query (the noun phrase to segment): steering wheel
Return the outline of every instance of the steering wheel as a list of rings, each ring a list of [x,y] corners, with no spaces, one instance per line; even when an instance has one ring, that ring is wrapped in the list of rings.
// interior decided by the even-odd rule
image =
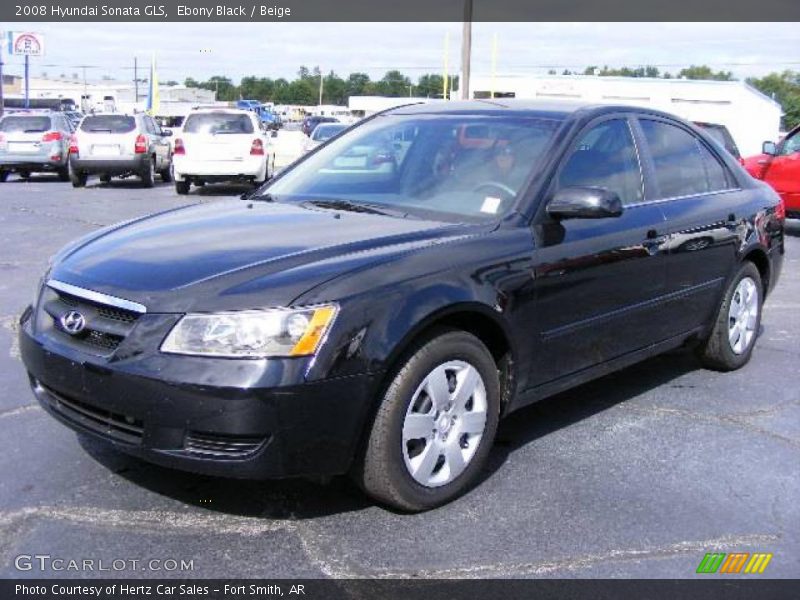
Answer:
[[[507,185],[503,183],[494,181],[488,181],[479,184],[473,188],[472,192],[478,192],[485,188],[493,188],[501,191],[513,199],[516,195],[516,192],[511,188]]]

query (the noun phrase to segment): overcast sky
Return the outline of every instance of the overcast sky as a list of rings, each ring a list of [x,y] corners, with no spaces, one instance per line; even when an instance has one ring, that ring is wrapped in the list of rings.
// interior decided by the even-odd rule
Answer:
[[[293,78],[300,65],[319,66],[327,73],[331,69],[341,76],[357,71],[367,72],[372,78],[380,78],[389,68],[397,68],[415,79],[422,73],[442,71],[445,33],[449,31],[451,72],[459,70],[461,23],[17,23],[13,29],[45,33],[46,57],[32,60],[33,75],[83,74],[80,65],[91,65],[86,74],[91,81],[104,76],[132,80],[133,58],[146,67],[152,52],[157,53],[159,80],[205,79],[213,75],[229,76],[236,82],[244,75]],[[800,40],[798,23],[475,23],[473,30],[473,75],[490,74],[492,38],[497,33],[497,74],[547,73],[548,68],[580,70],[589,65],[630,66],[654,65],[673,73],[690,64],[708,64],[718,70],[731,70],[738,78],[787,69],[800,70]],[[7,73],[22,74],[20,58],[4,56]]]

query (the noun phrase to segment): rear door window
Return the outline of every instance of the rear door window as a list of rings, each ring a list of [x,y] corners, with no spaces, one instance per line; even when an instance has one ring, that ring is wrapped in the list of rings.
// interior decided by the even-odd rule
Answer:
[[[183,129],[184,133],[227,134],[250,134],[255,132],[251,118],[245,114],[217,113],[197,113],[189,116],[186,120]]]
[[[641,125],[653,163],[659,199],[696,195],[720,191],[731,188],[731,179],[725,168],[719,161],[705,146],[699,138],[680,127],[665,122],[646,119],[640,119]]]
[[[136,127],[135,117],[123,115],[93,115],[85,118],[80,127],[81,131],[91,133],[125,133],[133,131]]]
[[[49,116],[9,116],[0,121],[0,132],[11,133],[34,133],[45,132],[49,130],[51,122]]]

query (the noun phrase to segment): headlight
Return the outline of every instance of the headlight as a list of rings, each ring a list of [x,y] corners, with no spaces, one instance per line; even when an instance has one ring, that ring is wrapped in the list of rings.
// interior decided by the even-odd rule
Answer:
[[[239,358],[306,356],[315,354],[326,335],[337,313],[336,305],[326,305],[309,308],[297,309],[276,309],[206,314],[187,314],[172,329],[161,346],[161,351],[166,353]]]

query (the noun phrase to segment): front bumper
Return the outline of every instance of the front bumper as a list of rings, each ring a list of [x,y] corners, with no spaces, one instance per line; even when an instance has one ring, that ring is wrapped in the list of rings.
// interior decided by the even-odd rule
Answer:
[[[137,173],[143,170],[150,159],[150,155],[145,153],[131,155],[122,155],[119,157],[104,157],[100,158],[73,156],[71,159],[73,171],[90,174],[106,173],[112,175],[116,174]]]
[[[332,475],[346,472],[354,458],[375,385],[375,377],[369,375],[305,382],[306,359],[234,360],[162,355],[113,361],[85,355],[46,337],[33,335],[29,310],[20,322],[20,349],[36,398],[47,412],[74,430],[108,441],[123,451],[163,466],[212,475],[257,479],[310,475]]]

